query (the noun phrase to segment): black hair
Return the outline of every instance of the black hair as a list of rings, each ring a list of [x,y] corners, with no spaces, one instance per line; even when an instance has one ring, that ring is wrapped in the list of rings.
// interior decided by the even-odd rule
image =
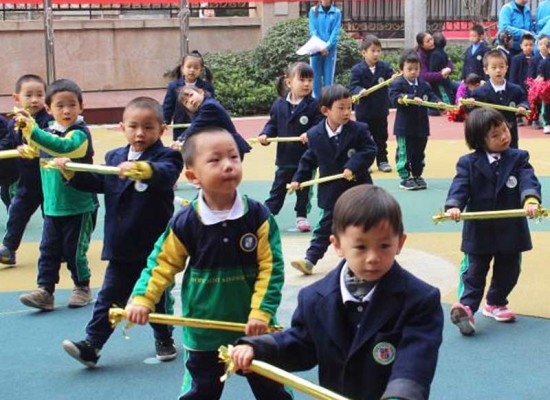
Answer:
[[[421,32],[416,35],[416,40],[417,46],[418,48],[422,48],[423,43],[424,39],[427,35],[431,35],[431,33],[426,31],[422,32]]]
[[[485,30],[483,26],[478,24],[474,24],[470,29],[470,31],[476,32],[479,36],[483,36],[485,34]]]
[[[73,81],[68,79],[60,79],[53,82],[47,87],[45,99],[45,103],[48,107],[51,106],[52,98],[55,94],[62,92],[70,92],[74,94],[77,98],[81,107],[83,102],[82,91],[80,87]]]
[[[374,35],[370,34],[369,33],[362,41],[360,46],[360,50],[366,50],[373,45],[381,48],[383,46],[382,45],[378,37]]]
[[[155,99],[150,97],[145,96],[141,96],[133,99],[127,104],[124,111],[133,108],[151,110],[155,115],[161,125],[164,125],[164,120],[162,107],[159,102]]]
[[[464,125],[465,139],[469,148],[473,150],[484,149],[485,147],[485,139],[491,129],[499,126],[502,124],[508,124],[503,114],[495,109],[489,108],[475,108],[467,117]]]
[[[498,49],[493,49],[487,52],[486,52],[483,58],[483,66],[485,69],[488,65],[488,60],[491,58],[499,58],[504,60],[507,66],[508,64],[508,59],[506,55],[501,51]]]
[[[171,70],[164,74],[165,77],[172,79],[178,79],[182,77],[182,73],[181,68],[184,65],[187,58],[192,57],[200,59],[202,69],[204,72],[204,80],[208,82],[213,82],[213,75],[210,69],[204,64],[204,60],[202,54],[197,50],[193,50],[189,53],[184,55],[181,60],[179,64]]]
[[[288,91],[285,80],[287,79],[291,79],[297,76],[299,78],[314,78],[314,72],[310,65],[304,62],[296,62],[292,64],[285,70],[284,75],[280,76],[276,80],[276,88],[279,96],[285,96]]]
[[[234,141],[234,138],[232,134],[224,128],[215,126],[209,126],[198,130],[194,132],[185,139],[182,150],[182,155],[184,163],[186,167],[192,167],[196,156],[197,148],[196,143],[199,137],[208,134],[216,134],[221,133],[229,135]],[[235,141],[236,148],[238,152],[237,142]],[[241,159],[242,161],[242,154]]]
[[[481,82],[481,78],[478,74],[474,73],[469,73],[464,80],[464,83],[468,85],[471,84],[480,84]]]
[[[334,102],[344,99],[351,98],[351,94],[349,90],[345,87],[339,84],[335,84],[333,85],[327,86],[323,88],[322,93],[320,100],[320,107],[324,106],[331,109]]]
[[[315,7],[314,8],[314,15],[317,19],[319,11],[319,9],[320,5],[321,7],[321,1],[319,0],[319,1]],[[331,1],[330,5],[331,3],[331,5],[335,2],[332,0]]]
[[[404,67],[405,63],[416,63],[421,64],[421,60],[419,56],[414,49],[405,49],[402,53],[399,60],[399,69],[402,71]]]
[[[535,37],[530,33],[527,33],[523,34],[520,40],[520,44],[524,42],[522,41],[531,41],[535,42]]]
[[[504,48],[508,49],[512,47],[513,43],[513,37],[511,33],[507,31],[503,31],[498,34],[498,41]]]
[[[183,107],[185,111],[191,114],[191,111],[187,109],[183,103],[183,98],[184,92],[188,90],[192,90],[196,92],[202,92],[205,98],[210,96],[209,92],[195,86],[186,86],[188,85],[181,87],[178,92],[178,100],[179,104]]]
[[[338,199],[335,204],[333,213],[332,232],[337,237],[345,231],[347,227],[351,226],[362,227],[365,232],[383,222],[388,222],[395,234],[400,236],[404,234],[404,229],[401,209],[396,199],[384,189],[373,185],[363,184],[351,188],[344,192]]]
[[[433,33],[434,45],[435,47],[440,49],[444,49],[447,43],[447,41],[445,37],[442,32],[438,31]]]
[[[16,82],[15,87],[15,93],[20,93],[22,89],[23,84],[29,82],[35,82],[39,83],[43,85],[45,92],[47,87],[47,86],[45,82],[40,76],[33,74],[25,74],[20,77]]]

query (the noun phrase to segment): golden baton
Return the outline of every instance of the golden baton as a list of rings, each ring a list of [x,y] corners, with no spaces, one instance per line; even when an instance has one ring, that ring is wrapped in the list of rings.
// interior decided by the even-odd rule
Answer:
[[[398,103],[400,104],[407,105],[413,105],[426,107],[438,109],[455,111],[457,108],[457,106],[445,104],[446,105],[441,105],[436,102],[425,101],[417,102],[414,99],[408,98],[403,97],[398,99]]]
[[[341,179],[348,179],[344,177],[344,173],[340,173],[340,174],[331,175],[302,182],[299,187],[298,189],[328,182]],[[286,188],[289,192],[293,192],[294,190],[289,183],[288,185],[287,183]],[[354,178],[353,176],[352,178],[347,180],[353,180]]]
[[[267,142],[270,143],[294,142],[301,142],[301,141],[300,137],[275,137],[271,138],[267,138]],[[251,138],[246,140],[251,145],[259,143],[259,139],[257,138]]]
[[[494,219],[527,217],[527,211],[523,209],[511,209],[509,210],[486,211],[474,212],[467,212],[461,213],[461,220],[483,220]],[[437,224],[451,220],[449,212],[442,212],[431,217],[435,224]],[[547,209],[539,206],[536,214],[534,218],[542,219],[548,217],[549,213]]]
[[[380,83],[362,91],[358,94],[352,96],[352,102],[355,103],[359,102],[361,98],[365,97],[382,88],[389,85],[395,80],[401,76],[402,76],[402,72],[394,75],[390,78]]]
[[[485,107],[494,109],[502,111],[506,111],[510,112],[519,113],[519,108],[517,107],[507,106],[503,105],[484,102],[478,101],[472,101],[464,98],[460,100],[460,104],[466,106]],[[530,115],[530,110],[527,110],[521,114],[528,116]]]

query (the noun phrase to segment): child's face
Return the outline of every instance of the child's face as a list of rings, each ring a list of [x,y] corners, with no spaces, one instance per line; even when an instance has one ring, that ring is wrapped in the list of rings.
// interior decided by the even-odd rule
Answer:
[[[371,45],[366,49],[362,50],[362,54],[365,60],[369,66],[374,66],[379,60],[382,53],[382,51],[381,47],[375,45]]]
[[[201,73],[202,69],[202,62],[200,58],[191,56],[187,56],[184,63],[181,68],[182,75],[183,75],[186,81],[191,83],[196,81],[199,77]]]
[[[539,40],[538,45],[538,49],[542,56],[543,55],[545,58],[549,53],[549,51],[548,47],[549,43],[549,39],[545,37],[545,38]]]
[[[487,65],[484,69],[484,71],[490,78],[492,82],[499,85],[504,83],[506,73],[508,69],[507,63],[503,57],[489,57],[487,61]]]
[[[45,90],[44,86],[41,82],[33,81],[28,81],[21,84],[21,89],[19,93],[14,93],[13,96],[17,106],[28,110],[34,117],[38,112],[44,108],[45,94]]]
[[[346,98],[344,99],[337,100],[332,104],[331,108],[324,106],[321,107],[322,114],[326,116],[330,126],[333,127],[337,127],[345,124],[350,121],[352,109],[352,98]]]
[[[287,87],[291,90],[292,95],[296,97],[301,98],[305,97],[311,94],[313,86],[313,77],[301,77],[296,74],[289,78],[286,79],[286,83]]]
[[[420,64],[418,63],[405,62],[402,69],[403,77],[409,81],[413,82],[414,81],[418,78],[420,71]]]
[[[480,42],[482,38],[476,31],[470,31],[469,34],[469,41],[474,44],[476,44]]]
[[[143,152],[157,142],[164,132],[165,126],[159,120],[154,111],[146,108],[131,107],[124,110],[123,121],[120,126],[133,150],[137,152]]]
[[[325,7],[329,7],[331,4],[333,0],[320,0],[321,5]]]
[[[381,279],[391,268],[394,262],[395,257],[400,251],[406,239],[406,235],[401,236],[395,233],[389,222],[384,220],[377,225],[365,232],[362,226],[348,226],[345,230],[337,236],[331,235],[331,242],[339,256],[346,259],[348,266],[356,277],[368,281],[375,281]]]
[[[472,92],[473,91],[480,86],[480,83],[477,83],[473,84],[467,84],[467,86],[468,90]]]
[[[202,90],[186,89],[184,87],[181,99],[182,104],[186,110],[193,114],[198,110],[204,99],[204,93]]]
[[[511,139],[511,135],[507,124],[503,123],[499,125],[492,128],[486,135],[484,140],[485,146],[486,151],[493,153],[500,153],[508,149],[510,145]]]
[[[49,107],[46,104],[46,109],[49,114],[52,115],[56,122],[65,127],[68,127],[73,124],[81,113],[83,109],[75,93],[69,91],[57,92],[52,96],[51,103]]]
[[[192,183],[200,186],[206,195],[210,197],[215,196],[219,198],[227,196],[234,196],[238,186],[242,178],[242,165],[238,149],[234,138],[227,132],[201,134],[196,140],[196,154],[192,165],[185,172],[187,179]]]
[[[534,47],[534,41],[530,40],[523,40],[520,45],[521,49],[525,55],[530,56],[532,55]]]

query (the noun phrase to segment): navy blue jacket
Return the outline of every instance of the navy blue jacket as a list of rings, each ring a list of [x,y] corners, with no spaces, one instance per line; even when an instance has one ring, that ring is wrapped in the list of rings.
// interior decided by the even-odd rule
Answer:
[[[535,79],[538,75],[538,69],[543,59],[542,55],[538,52],[531,57],[528,69],[528,74],[527,72],[528,77]]]
[[[533,57],[527,57],[522,51],[522,53],[515,55],[512,59],[510,71],[510,82],[516,84],[520,86],[525,90],[527,89],[525,82],[528,76],[529,66]]]
[[[250,151],[251,148],[247,141],[238,133],[229,115],[219,101],[209,96],[205,96],[203,102],[192,117],[191,125],[186,129],[180,138],[183,138],[184,140],[195,132],[206,127],[220,127],[232,134],[236,142],[241,155]]]
[[[384,277],[378,283],[371,299],[361,316],[358,330],[354,335],[346,320],[340,285],[341,264],[321,280],[301,290],[298,296],[298,305],[292,319],[291,328],[279,333],[239,339],[239,343],[252,344],[257,359],[264,360],[288,371],[308,370],[317,365],[320,385],[351,399],[362,400],[378,400],[382,398],[401,398],[411,400],[424,400],[429,398],[430,387],[436,368],[439,348],[442,341],[443,317],[439,290],[424,282],[405,270],[396,262]],[[377,348],[385,350],[386,362],[380,362],[380,352]]]
[[[191,122],[191,118],[178,100],[179,91],[185,86],[185,79],[181,76],[179,79],[169,82],[163,103],[163,116],[165,124],[182,124]],[[196,87],[202,89],[207,92],[210,96],[215,97],[215,93],[214,88],[211,83],[198,78],[195,84]],[[176,128],[174,130],[175,138],[184,132],[185,128]]]
[[[537,70],[537,76],[541,75],[545,80],[546,80],[550,79],[550,57],[544,59],[539,62]]]
[[[173,187],[179,177],[183,167],[183,161],[180,153],[164,146],[159,140],[144,152],[139,160],[149,162],[153,169],[153,177],[149,180],[145,180],[139,183],[129,179],[121,179],[115,175],[106,175],[91,173],[77,173],[67,184],[81,191],[97,193],[104,193],[105,209],[104,244],[102,254],[102,260],[114,260],[127,263],[132,261],[145,260],[153,249],[154,244],[158,238],[164,231],[174,211],[174,196]],[[105,157],[106,165],[115,166],[128,160],[129,145],[108,152]],[[146,265],[136,265],[136,268],[142,268]]]
[[[301,135],[321,121],[323,117],[320,111],[318,101],[311,96],[306,96],[292,112],[291,110],[292,106],[286,99],[286,97],[281,97],[274,101],[270,111],[270,118],[264,127],[260,135],[266,134],[269,137],[296,137]],[[277,167],[289,167],[296,168],[302,155],[307,149],[307,145],[297,142],[277,143],[276,162]]]
[[[483,57],[490,49],[486,46],[484,42],[480,42],[479,46],[474,54],[472,54],[472,44],[467,48],[463,56],[463,67],[461,75],[461,79],[464,80],[470,73],[474,73],[478,75],[481,79],[484,79],[485,75],[483,67]]]
[[[367,89],[391,78],[394,72],[388,63],[380,61],[376,63],[374,75],[371,71],[365,60],[353,66],[351,73],[350,89],[352,94],[357,94],[364,89]],[[390,103],[389,105],[388,87],[386,86],[365,97],[361,98],[360,102],[355,107],[356,120],[365,122],[369,119],[380,118],[388,115]]]
[[[0,160],[0,184],[9,184],[17,179],[18,175],[18,166],[17,159],[8,159],[4,160]],[[15,144],[13,136],[9,132],[8,125],[8,121],[4,117],[0,115],[0,151],[7,150],[15,149]]]
[[[344,125],[341,133],[337,150],[333,146],[326,130],[325,123],[325,118],[307,132],[309,149],[301,157],[298,169],[294,175],[293,181],[301,182],[311,179],[313,173],[318,166],[319,170],[319,177],[323,177],[342,173],[346,169],[350,169],[356,178],[351,181],[340,179],[318,185],[318,207],[325,210],[331,210],[339,196],[348,189],[357,185],[365,183],[372,183],[372,179],[368,171],[369,166],[374,162],[377,150],[376,145],[371,136],[368,125],[360,122],[350,121]]]
[[[429,83],[419,78],[418,79],[418,86],[416,90],[413,87],[405,78],[401,76],[390,85],[389,93],[391,105],[397,108],[394,126],[394,135],[398,136],[419,137],[425,137],[430,135],[430,130],[428,112],[426,107],[411,105],[403,105],[398,103],[398,100],[403,97],[413,98],[418,97],[426,101],[438,102],[440,100],[434,93]]]
[[[485,151],[479,150],[461,157],[456,165],[457,172],[452,182],[445,204],[445,209],[457,207],[462,210],[471,211],[490,211],[522,208],[525,200],[528,196],[534,196],[541,202],[541,186],[535,175],[533,168],[529,163],[529,155],[527,151],[510,148],[501,154],[498,177],[493,173]],[[466,254],[491,255],[500,253],[513,254],[532,249],[531,239],[526,217],[520,218],[497,219],[474,221],[464,221],[461,250]]]

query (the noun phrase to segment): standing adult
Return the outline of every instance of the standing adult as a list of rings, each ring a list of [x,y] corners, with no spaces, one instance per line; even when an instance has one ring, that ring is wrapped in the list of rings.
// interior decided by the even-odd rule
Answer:
[[[313,96],[318,99],[320,99],[322,87],[330,85],[333,83],[337,53],[337,46],[339,35],[341,28],[341,11],[333,4],[332,0],[320,0],[318,4],[311,8],[309,12],[309,28],[311,36],[316,36],[327,43],[327,47],[310,56],[310,63],[314,71]]]
[[[550,19],[550,0],[544,0],[538,4],[537,9],[535,28],[538,35],[543,28]]]
[[[520,44],[522,35],[529,33],[535,35],[532,25],[532,17],[531,12],[527,4],[527,0],[512,0],[501,8],[499,15],[499,19],[498,28],[499,34],[504,31],[509,32],[513,38],[513,46],[510,52],[512,56],[520,53],[521,51]]]

